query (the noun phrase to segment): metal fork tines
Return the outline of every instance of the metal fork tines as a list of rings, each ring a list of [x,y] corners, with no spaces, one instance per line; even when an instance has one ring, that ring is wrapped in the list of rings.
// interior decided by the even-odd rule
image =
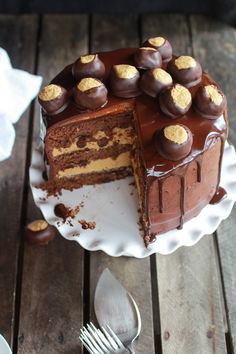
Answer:
[[[85,328],[85,326],[81,329],[81,333],[80,337],[79,337],[85,348],[92,354],[125,354],[129,352],[124,346],[120,340],[110,327],[106,325],[107,329],[102,326],[102,331],[94,326],[94,324],[90,322]]]

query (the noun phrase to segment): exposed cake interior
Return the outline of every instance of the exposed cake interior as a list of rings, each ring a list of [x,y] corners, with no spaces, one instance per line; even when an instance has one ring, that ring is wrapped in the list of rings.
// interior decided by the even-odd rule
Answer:
[[[53,130],[53,134],[49,134],[47,138],[48,146],[50,147],[47,151],[48,158],[53,161],[50,173],[57,179],[61,180],[72,187],[103,182],[125,177],[131,173],[131,158],[136,147],[137,142],[132,111],[127,111],[116,115],[110,114],[97,120],[85,120],[62,127]]]

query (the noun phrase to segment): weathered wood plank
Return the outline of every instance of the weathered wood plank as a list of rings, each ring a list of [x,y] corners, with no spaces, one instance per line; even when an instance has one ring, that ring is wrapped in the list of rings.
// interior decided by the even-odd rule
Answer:
[[[236,32],[233,28],[221,23],[202,16],[192,16],[190,20],[192,29],[193,45],[194,54],[199,58],[204,68],[210,72],[215,80],[217,81],[227,95],[229,119],[231,128],[229,134],[229,140],[236,143],[236,122],[235,118],[236,110],[235,74],[236,64],[236,49],[235,45],[236,39]]]
[[[146,353],[150,354],[154,353],[153,323],[152,312],[151,281],[150,266],[150,262],[149,258],[141,260],[123,257],[119,258],[112,258],[101,252],[91,252],[90,257],[90,282],[91,286],[90,299],[90,309],[91,315],[94,319],[93,309],[94,291],[99,276],[104,268],[108,267],[129,291],[133,295],[139,306],[142,318],[142,332],[135,351],[137,354]],[[138,20],[136,16],[97,16],[93,16],[92,29],[92,51],[110,50],[127,46],[139,46],[138,27]]]
[[[235,298],[236,288],[235,267],[236,249],[236,239],[235,241],[236,234],[235,229],[236,231],[235,219],[236,221],[236,207],[234,207],[232,212],[230,216],[227,220],[222,222],[217,231],[217,237],[219,249],[221,269],[223,278],[224,290],[226,302],[226,310],[227,314],[229,331],[228,336],[232,352],[235,353],[236,351],[236,302]]]
[[[162,345],[163,353],[167,354],[178,353],[205,353],[217,353],[221,354],[226,353],[226,349],[220,297],[216,267],[216,262],[213,239],[212,236],[207,236],[197,245],[191,248],[181,248],[173,254],[169,256],[156,255],[161,323]],[[188,25],[185,17],[180,15],[148,15],[143,17],[143,35],[144,39],[156,35],[162,35],[170,40],[173,45],[174,51],[178,54],[191,54],[191,44]]]
[[[216,261],[213,242],[210,242],[212,236],[205,236],[198,244],[190,248],[185,248],[177,250],[173,255],[167,256],[158,255],[157,260],[160,303],[161,325],[163,344],[163,353],[192,353],[196,354],[201,353],[216,353],[220,354],[227,353],[225,343],[223,322],[218,285],[218,278],[216,270]]]
[[[20,120],[15,126],[16,130],[16,139],[11,158],[6,161],[0,163],[0,197],[1,203],[0,224],[1,228],[0,235],[0,302],[1,306],[0,317],[0,331],[12,345],[13,338],[14,318],[14,308],[16,285],[17,263],[20,239],[19,233],[21,218],[21,210],[23,202],[23,194],[26,154],[27,139],[29,120],[29,108]],[[0,15],[0,45],[7,50],[14,66],[33,73],[34,67],[37,26],[37,16],[4,16]]]
[[[236,94],[235,90],[236,70],[236,33],[235,29],[219,22],[209,20],[204,17],[194,16],[191,20],[193,37],[194,51],[204,65],[210,72],[214,73],[214,78],[219,82],[227,97],[230,126],[229,139],[236,146],[236,123],[235,119],[236,113]],[[232,350],[236,351],[236,303],[234,294],[236,293],[235,263],[236,253],[236,209],[235,206],[230,217],[220,225],[217,231],[217,235],[220,257],[220,261],[222,269],[224,286],[228,314],[229,327],[233,348]]]
[[[22,295],[19,330],[18,353],[52,354],[59,353],[77,354],[82,352],[78,337],[80,329],[83,323],[83,274],[84,250],[74,243],[66,241],[62,237],[58,237],[46,247],[33,247],[26,245],[25,249],[22,286]],[[40,42],[40,47],[38,71],[44,78],[45,83],[52,79],[64,66],[73,61],[83,52],[87,50],[88,36],[88,16],[71,16],[44,16],[42,24],[42,34]],[[28,221],[39,217],[40,213],[34,205],[29,190],[29,200],[27,214]],[[38,107],[35,112],[35,122],[34,135],[36,140],[39,134],[39,112]]]

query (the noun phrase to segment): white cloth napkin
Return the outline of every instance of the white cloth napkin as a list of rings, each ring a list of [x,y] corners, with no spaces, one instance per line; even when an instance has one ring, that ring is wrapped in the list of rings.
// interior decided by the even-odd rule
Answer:
[[[2,48],[0,48],[0,161],[8,158],[11,154],[15,139],[15,131],[13,124],[17,122],[32,100],[38,94],[42,81],[42,77],[30,74],[27,72],[13,68],[11,64],[10,59],[6,51]]]

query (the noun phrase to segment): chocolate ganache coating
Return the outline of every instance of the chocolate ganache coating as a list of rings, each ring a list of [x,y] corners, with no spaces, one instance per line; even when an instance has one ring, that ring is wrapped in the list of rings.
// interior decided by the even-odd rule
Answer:
[[[180,160],[186,157],[190,152],[192,147],[193,139],[192,134],[189,128],[183,125],[178,124],[174,125],[164,126],[161,130],[157,131],[154,136],[156,148],[159,154],[163,157],[169,160],[176,161]]]
[[[189,88],[196,85],[196,84],[200,83],[202,75],[202,70],[201,66],[193,57],[189,56],[180,56],[168,62],[168,70],[172,76],[176,81]]]
[[[73,91],[73,93],[74,99],[77,105],[82,109],[86,109],[94,110],[98,108],[103,107],[107,102],[107,96],[108,92],[105,86],[100,80],[92,78],[83,78],[76,86]]]
[[[146,40],[143,45],[144,46],[152,47],[158,50],[160,53],[162,57],[163,62],[165,63],[169,62],[172,58],[172,47],[168,40],[162,37],[154,37]]]
[[[39,103],[45,112],[49,115],[54,115],[59,113],[63,111],[67,106],[69,102],[69,98],[67,90],[63,87],[59,85],[51,84],[46,86],[40,91],[38,98]]]
[[[91,121],[99,121],[102,116],[110,117],[122,114],[133,113],[138,137],[140,144],[140,149],[135,156],[142,156],[143,168],[148,195],[148,201],[145,207],[147,212],[149,233],[146,244],[153,240],[157,234],[162,233],[179,226],[199,213],[203,205],[207,205],[218,188],[219,184],[220,168],[224,147],[224,142],[228,134],[227,110],[217,119],[203,119],[192,106],[184,115],[180,114],[175,122],[189,128],[194,138],[191,150],[186,159],[172,160],[157,153],[155,140],[153,136],[154,132],[159,131],[170,122],[169,117],[177,117],[167,110],[167,114],[159,108],[157,99],[145,94],[140,95],[133,100],[115,96],[110,89],[108,103],[104,108],[88,112],[79,110],[71,99],[69,106],[62,112],[54,116],[44,115],[43,120],[47,128],[45,140],[45,150],[49,163],[53,165],[52,148],[53,150],[52,139],[58,131]],[[134,65],[133,57],[137,48],[124,48],[109,52],[99,53],[99,57],[104,63],[106,70],[103,80],[107,88],[110,80],[109,75],[113,67],[120,64],[130,66]],[[53,79],[53,83],[64,87],[71,93],[75,83],[71,69],[72,65],[68,65]],[[167,184],[174,191],[178,189],[178,193],[170,193],[170,197],[175,199],[175,217],[171,219],[167,209],[165,188]],[[185,187],[189,177],[188,171],[195,171],[197,185],[188,192]],[[201,85],[217,85],[208,74],[204,72],[201,79]],[[199,83],[189,89],[190,93],[194,97],[200,83]],[[196,205],[196,199],[201,195],[202,197],[201,204]],[[209,180],[201,178],[209,174]],[[55,178],[52,169],[50,178]],[[210,167],[211,163],[215,168]],[[202,163],[205,159],[207,163]],[[138,78],[137,83],[141,81]],[[134,85],[133,89],[138,87]]]
[[[184,115],[186,113],[187,113],[190,108],[192,103],[192,99],[190,91],[185,87],[179,84],[174,84],[174,85],[166,89],[160,93],[159,98],[159,102],[162,112],[171,118],[177,118]]]
[[[142,76],[140,82],[140,87],[143,92],[152,97],[157,97],[158,94],[164,89],[172,85],[173,81],[171,75],[164,70],[160,68],[154,68],[156,69],[151,69],[146,71]]]
[[[148,69],[157,68],[161,67],[162,63],[162,59],[161,55],[155,48],[151,47],[141,47],[135,52],[134,57],[134,62],[136,67],[140,69]]]
[[[75,79],[79,80],[86,77],[91,77],[101,79],[104,77],[105,71],[105,67],[103,62],[102,62],[97,54],[88,54],[90,55],[86,55],[82,56],[76,60],[72,66],[72,73]]]
[[[205,118],[212,119],[216,119],[222,115],[226,107],[226,100],[225,96],[221,90],[217,87],[214,85],[206,85],[204,86],[200,86],[197,91],[194,98],[194,107],[197,112],[202,116]]]
[[[111,90],[114,96],[125,98],[131,98],[140,95],[139,83],[140,75],[138,71],[134,66],[125,64],[122,64],[118,65],[114,65],[111,70],[109,78],[109,82],[110,84]]]

